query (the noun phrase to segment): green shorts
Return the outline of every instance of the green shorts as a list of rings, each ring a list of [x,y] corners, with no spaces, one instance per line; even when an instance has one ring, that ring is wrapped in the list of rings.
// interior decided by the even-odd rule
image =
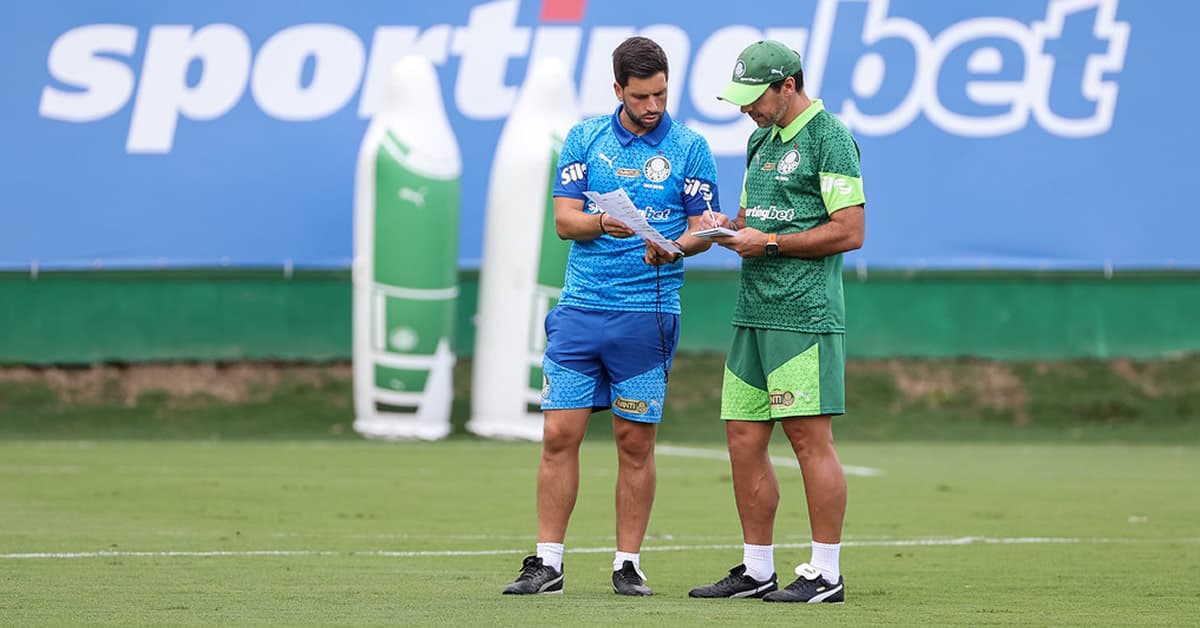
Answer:
[[[723,420],[761,421],[793,417],[845,414],[844,376],[845,359],[843,334],[814,334],[735,326],[723,379],[721,414]]]

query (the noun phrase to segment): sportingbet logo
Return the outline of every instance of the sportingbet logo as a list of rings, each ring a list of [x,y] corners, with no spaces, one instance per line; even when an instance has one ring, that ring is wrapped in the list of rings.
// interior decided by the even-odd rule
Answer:
[[[775,206],[770,206],[765,208],[758,206],[745,209],[746,216],[764,220],[782,221],[789,222],[795,219],[796,212],[795,208],[778,208]]]
[[[656,209],[651,206],[647,206],[642,211],[648,221],[665,221],[670,219],[671,212],[670,208]]]
[[[1130,25],[1115,20],[1118,0],[1046,0],[1045,18],[1028,24],[1002,17],[976,17],[949,24],[935,35],[909,18],[890,14],[889,0],[817,0],[811,27],[783,26],[759,31],[740,24],[696,34],[676,25],[583,27],[563,25],[529,27],[516,25],[520,0],[497,0],[472,7],[465,25],[378,26],[367,43],[354,31],[336,24],[297,24],[274,33],[255,51],[245,31],[234,23],[154,25],[144,30],[125,24],[85,24],[61,34],[50,46],[38,113],[48,119],[87,124],[114,116],[133,103],[125,147],[130,153],[170,153],[180,121],[215,124],[248,97],[266,117],[291,122],[319,120],[340,112],[358,97],[357,114],[365,119],[378,109],[393,61],[415,51],[444,67],[458,57],[452,104],[466,119],[495,120],[509,115],[519,86],[507,82],[509,75],[520,76],[521,64],[546,56],[562,57],[571,68],[580,68],[578,101],[585,116],[611,112],[611,49],[628,35],[641,34],[660,41],[677,69],[671,76],[672,112],[687,101],[697,117],[683,121],[706,134],[717,156],[743,154],[747,122],[736,109],[714,99],[729,77],[729,63],[749,41],[766,37],[782,40],[805,53],[806,87],[857,132],[874,136],[900,132],[921,116],[948,134],[976,137],[1004,135],[1024,129],[1032,120],[1045,131],[1070,138],[1104,134],[1111,126],[1118,96],[1117,76],[1124,64]],[[1060,44],[1069,25],[1071,46]],[[945,103],[941,94],[955,94],[957,99]],[[858,42],[843,36],[858,30]],[[131,62],[143,52],[140,68]]]

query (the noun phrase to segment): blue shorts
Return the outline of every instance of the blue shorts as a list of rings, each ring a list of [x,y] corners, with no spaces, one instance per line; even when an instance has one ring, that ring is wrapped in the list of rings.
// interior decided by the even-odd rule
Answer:
[[[614,414],[628,420],[649,423],[660,423],[665,399],[667,374],[671,365],[679,334],[679,315],[666,313],[604,311],[558,306],[547,315],[545,325],[547,344],[543,360],[544,383],[541,406],[543,410],[590,408],[594,411],[612,408]]]

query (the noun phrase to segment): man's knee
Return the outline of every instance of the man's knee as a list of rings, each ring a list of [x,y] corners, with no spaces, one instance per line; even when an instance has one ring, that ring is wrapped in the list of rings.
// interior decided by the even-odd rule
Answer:
[[[644,464],[653,457],[656,429],[656,424],[647,424],[617,419],[614,431],[618,452],[622,459],[629,462]]]
[[[761,438],[755,431],[748,429],[748,424],[745,422],[730,422],[727,426],[727,440],[730,451],[745,452],[754,451],[761,444]]]
[[[828,417],[804,417],[785,420],[785,431],[793,450],[800,461],[828,456],[834,449],[833,435]]]
[[[726,421],[726,428],[727,443],[730,455],[733,460],[758,460],[767,458],[767,447],[771,432],[771,424],[767,422],[737,421]]]
[[[586,429],[586,421],[578,422],[567,420],[556,420],[546,419],[543,428],[543,454],[548,457],[555,457],[574,452],[578,449]]]

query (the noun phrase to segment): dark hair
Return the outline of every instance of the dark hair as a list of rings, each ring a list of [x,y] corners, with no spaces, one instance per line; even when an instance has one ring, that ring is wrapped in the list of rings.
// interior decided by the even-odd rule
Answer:
[[[803,70],[801,69],[791,76],[795,81],[796,87],[796,91],[802,90],[804,85],[803,76]],[[781,90],[782,85],[786,78],[769,84],[770,88],[777,92]]]
[[[667,58],[662,48],[652,40],[642,36],[636,36],[625,39],[612,53],[614,78],[622,88],[627,87],[630,77],[643,78],[649,78],[661,72],[665,75],[669,75]]]

